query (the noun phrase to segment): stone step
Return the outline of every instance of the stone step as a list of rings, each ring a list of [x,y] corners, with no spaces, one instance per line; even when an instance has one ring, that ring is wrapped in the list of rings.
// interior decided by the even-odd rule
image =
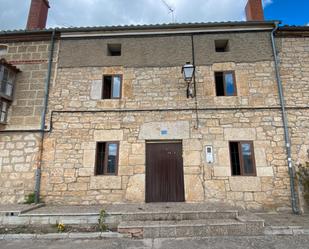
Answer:
[[[165,238],[194,237],[219,236],[243,236],[262,235],[264,231],[263,223],[257,222],[250,222],[246,223],[233,219],[201,219],[199,220],[182,220],[170,221],[172,220],[164,221],[127,221],[121,222],[118,226],[118,232],[136,238]]]
[[[162,211],[158,212],[143,212],[121,213],[121,221],[165,221],[172,220],[170,221],[177,220],[175,221],[184,220],[193,220],[216,219],[236,219],[238,215],[238,211],[217,211],[207,210],[205,211],[178,211],[166,212]],[[108,216],[117,216],[117,213],[108,213]]]

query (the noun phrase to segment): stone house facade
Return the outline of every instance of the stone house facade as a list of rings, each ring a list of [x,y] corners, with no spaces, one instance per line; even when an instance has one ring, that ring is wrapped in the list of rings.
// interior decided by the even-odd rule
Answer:
[[[276,75],[276,67],[270,34],[275,30],[275,22],[256,21],[250,22],[158,25],[65,29],[22,32],[0,33],[0,44],[8,48],[1,57],[20,70],[15,81],[14,98],[10,105],[6,121],[0,126],[0,203],[21,202],[26,194],[34,191],[36,167],[40,167],[40,193],[42,201],[55,204],[72,204],[133,203],[174,201],[224,203],[256,210],[291,210],[291,184],[289,176],[284,125]],[[282,27],[275,31],[275,42],[278,50],[280,75],[282,81],[290,140],[293,165],[306,160],[309,147],[309,113],[308,109],[309,93],[309,27]],[[181,72],[183,65],[189,62],[195,66],[193,98],[187,95],[187,85]],[[48,88],[47,105],[44,105],[44,87],[48,78],[48,61],[52,66]],[[55,48],[49,57],[50,41],[52,34]],[[46,106],[46,116],[41,114]]]
[[[26,195],[33,192],[35,181],[35,170],[39,164],[41,147],[41,141],[40,128],[44,103],[44,87],[47,73],[49,52],[51,32],[39,33],[29,33],[16,34],[14,32],[1,34],[0,43],[0,56],[3,60],[0,66],[2,73],[6,64],[13,66],[18,70],[15,76],[12,99],[8,101],[3,95],[1,90],[1,103],[6,102],[8,107],[6,114],[2,113],[2,117],[0,127],[0,203],[5,204],[10,203],[23,202]],[[1,73],[1,87],[4,87],[3,75]],[[53,66],[53,76],[55,67]],[[55,54],[54,58],[58,57]]]

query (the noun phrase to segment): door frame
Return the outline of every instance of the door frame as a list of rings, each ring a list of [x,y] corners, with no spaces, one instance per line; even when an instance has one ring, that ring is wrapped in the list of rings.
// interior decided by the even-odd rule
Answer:
[[[181,146],[182,167],[183,181],[183,201],[179,201],[182,202],[186,202],[185,185],[184,171],[183,154],[183,141],[179,139],[173,140],[169,139],[165,140],[161,139],[162,140],[157,139],[159,140],[145,140],[145,202],[146,204],[147,190],[147,151],[147,144],[180,144]],[[148,203],[152,203],[154,202],[150,202]]]

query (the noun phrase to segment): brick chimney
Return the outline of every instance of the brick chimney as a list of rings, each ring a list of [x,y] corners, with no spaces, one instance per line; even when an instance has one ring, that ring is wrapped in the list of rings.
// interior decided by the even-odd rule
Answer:
[[[48,0],[31,0],[31,2],[29,14],[26,28],[27,30],[44,29],[46,26],[47,17],[48,13],[48,9],[50,8]]]
[[[245,10],[246,14],[246,20],[249,21],[264,21],[264,13],[262,4],[262,0],[248,0]]]

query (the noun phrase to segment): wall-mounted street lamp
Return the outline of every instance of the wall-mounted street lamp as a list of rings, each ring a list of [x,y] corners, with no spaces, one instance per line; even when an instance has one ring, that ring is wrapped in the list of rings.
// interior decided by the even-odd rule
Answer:
[[[186,63],[182,68],[182,72],[184,80],[186,81],[188,86],[187,87],[187,98],[192,97],[192,98],[194,97],[194,93],[192,84],[191,83],[194,76],[195,66],[190,63],[191,62],[186,62]]]

